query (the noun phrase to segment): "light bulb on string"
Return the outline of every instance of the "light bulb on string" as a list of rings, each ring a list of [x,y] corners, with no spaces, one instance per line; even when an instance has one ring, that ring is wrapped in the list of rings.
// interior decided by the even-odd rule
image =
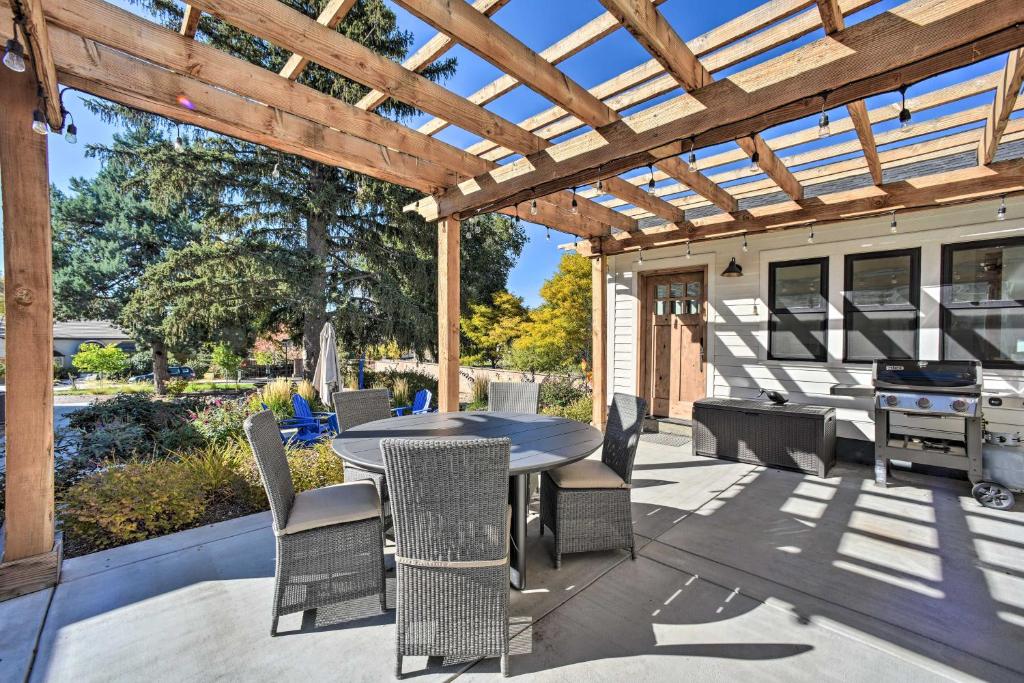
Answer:
[[[271,174],[274,179],[278,179],[281,177],[281,173],[278,162],[275,162],[273,169]]]
[[[577,188],[573,187],[572,193],[571,208],[571,213],[574,215],[578,214],[578,203],[576,198],[576,194]]]
[[[898,225],[895,211],[891,212],[890,232],[895,234],[898,230]]]
[[[807,238],[807,242],[813,244],[814,242],[814,231],[813,226],[809,228],[809,233]]]
[[[64,130],[64,139],[70,144],[76,144],[78,139],[77,136],[77,127],[75,124],[73,118],[68,111],[62,109],[69,120],[69,121]]]
[[[907,130],[911,124],[912,115],[906,104],[906,94],[907,86],[903,84],[899,89],[901,96],[901,109],[899,113],[899,121],[901,129]]]
[[[750,158],[750,164],[749,168],[750,172],[756,173],[760,171],[759,162],[759,153],[755,150],[752,154]]]
[[[546,226],[546,240],[549,241],[550,241],[551,237],[550,232],[550,227],[548,226]]]
[[[690,241],[687,241],[686,246],[687,247],[685,257],[688,259],[690,259],[692,255]]]
[[[654,174],[653,165],[650,165],[649,168],[650,173],[650,177],[647,185],[649,192],[654,192],[656,183],[655,184],[655,179]]]
[[[997,211],[997,220],[1002,221],[1006,219],[1006,215],[1007,211],[1005,201],[1005,194],[1000,196],[1000,205]]]
[[[688,166],[688,170],[692,172],[697,172],[697,156],[694,150],[695,140],[691,137],[691,142],[690,149],[687,162]]]
[[[596,190],[599,192],[603,193],[604,189],[603,180],[599,179],[597,182],[596,186]]]
[[[43,136],[47,135],[49,131],[48,126],[40,109],[33,110],[32,119],[32,130],[38,134]]]
[[[746,233],[744,233],[743,238],[742,247],[742,251],[744,252],[748,252],[749,250]]]
[[[180,132],[180,126],[176,126],[176,136],[173,145],[174,151],[180,153],[185,150],[185,146]]]
[[[530,207],[530,215],[535,216],[538,214],[537,200],[535,198],[531,200]]]
[[[25,72],[26,68],[26,64],[24,56],[24,48],[17,38],[18,21],[15,21],[12,31],[12,38],[6,41],[2,62],[9,70],[19,73]]]
[[[643,264],[643,250],[641,246],[638,250],[638,258],[637,262],[639,266]]]
[[[822,95],[822,108],[818,123],[818,138],[824,138],[830,136],[829,118],[826,109],[827,93]]]

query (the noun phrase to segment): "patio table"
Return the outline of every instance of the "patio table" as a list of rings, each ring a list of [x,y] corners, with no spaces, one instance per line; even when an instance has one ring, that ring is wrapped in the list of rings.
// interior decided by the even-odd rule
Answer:
[[[603,440],[602,432],[592,426],[572,420],[547,415],[477,411],[454,413],[434,413],[390,418],[367,423],[342,432],[332,443],[334,452],[349,463],[374,472],[385,472],[379,441],[386,438],[434,439],[458,439],[507,437],[511,440],[509,498],[512,508],[512,521],[510,556],[511,584],[520,591],[526,587],[526,565],[525,548],[528,505],[528,474],[555,468],[584,458],[600,447]]]

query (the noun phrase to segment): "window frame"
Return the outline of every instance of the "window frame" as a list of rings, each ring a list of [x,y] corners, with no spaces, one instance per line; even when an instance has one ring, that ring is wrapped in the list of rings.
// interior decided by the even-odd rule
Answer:
[[[947,332],[951,315],[950,311],[963,310],[996,309],[1002,310],[1024,308],[1024,299],[1007,299],[960,303],[953,303],[951,299],[953,256],[956,251],[979,248],[992,247],[1024,246],[1024,236],[1011,236],[1003,238],[942,244],[941,259],[940,292],[940,320],[939,325],[940,347],[940,358],[947,361],[947,343],[950,338]],[[985,360],[974,358],[980,360],[984,368],[1007,369],[1024,369],[1024,362],[1020,363],[1011,361]]]
[[[829,316],[828,282],[829,274],[829,256],[770,262],[768,272],[768,340],[767,359],[774,361],[823,363],[828,361],[828,338]],[[822,357],[806,358],[781,357],[774,354],[773,341],[776,330],[775,318],[777,314],[821,314]],[[776,274],[778,268],[817,264],[820,268],[820,294],[823,305],[821,309],[799,308],[775,308]]]
[[[852,328],[851,323],[852,313],[868,313],[882,311],[892,311],[915,312],[914,323],[914,344],[915,356],[920,356],[920,337],[921,317],[920,313],[921,291],[921,247],[846,254],[844,261],[843,302],[842,312],[843,318],[843,363],[871,364],[873,360],[850,359],[849,354],[849,334]],[[852,303],[849,296],[853,285],[853,266],[856,261],[895,257],[911,256],[911,275],[910,286],[911,304],[898,306],[877,305],[857,306]]]

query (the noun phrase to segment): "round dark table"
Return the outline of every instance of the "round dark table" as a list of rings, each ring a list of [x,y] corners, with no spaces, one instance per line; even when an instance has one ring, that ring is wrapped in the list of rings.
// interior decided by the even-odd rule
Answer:
[[[512,585],[518,589],[526,588],[525,548],[528,501],[528,474],[554,468],[585,458],[599,448],[603,441],[603,433],[592,426],[569,419],[533,414],[471,411],[455,413],[434,413],[390,418],[367,423],[342,432],[332,443],[333,451],[349,463],[374,472],[384,472],[384,464],[379,442],[385,438],[456,439],[508,437],[512,440],[510,458],[510,500],[513,510],[510,557]]]

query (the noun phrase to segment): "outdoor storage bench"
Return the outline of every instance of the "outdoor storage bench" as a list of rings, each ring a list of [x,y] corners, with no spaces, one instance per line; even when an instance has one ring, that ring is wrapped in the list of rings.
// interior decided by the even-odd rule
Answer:
[[[730,398],[708,398],[695,401],[693,415],[693,433],[694,453],[702,456],[733,460],[766,466],[793,469],[825,478],[835,462],[836,419],[834,408],[818,406],[789,404],[779,405],[764,401]]]

